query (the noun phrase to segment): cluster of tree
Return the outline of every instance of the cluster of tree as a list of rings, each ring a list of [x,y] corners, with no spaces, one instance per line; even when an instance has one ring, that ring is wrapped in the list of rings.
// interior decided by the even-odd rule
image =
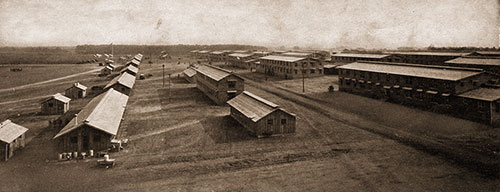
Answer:
[[[433,51],[444,51],[461,52],[465,52],[482,51],[500,51],[500,48],[490,47],[452,47],[438,47],[430,46],[426,48],[428,49],[426,50]]]
[[[183,55],[188,53],[193,50],[209,50],[213,51],[218,50],[268,50],[264,47],[259,46],[243,45],[233,45],[229,44],[225,45],[181,45],[183,44],[175,45],[114,45],[109,44],[105,45],[80,45],[76,46],[76,53],[83,54],[94,54],[111,53],[113,49],[113,52],[115,55],[122,54],[132,54],[141,53],[145,55],[160,55],[162,51],[168,52],[171,55]]]
[[[43,47],[39,46],[41,47],[0,47],[0,53],[45,53],[50,54],[57,53],[61,53],[72,52],[74,48],[72,47]]]

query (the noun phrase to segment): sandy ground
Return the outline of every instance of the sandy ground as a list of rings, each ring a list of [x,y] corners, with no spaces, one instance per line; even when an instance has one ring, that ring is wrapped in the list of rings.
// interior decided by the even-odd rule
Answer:
[[[0,185],[0,190],[184,190],[255,190],[268,191],[272,190],[301,191],[364,191],[369,190],[390,191],[497,191],[500,186],[497,178],[489,178],[456,165],[450,161],[357,127],[352,124],[337,120],[301,104],[280,97],[260,88],[267,84],[258,82],[246,83],[245,89],[278,104],[297,115],[297,133],[289,135],[259,139],[253,137],[231,117],[227,106],[217,106],[191,84],[176,78],[176,74],[183,70],[189,60],[183,60],[179,66],[176,60],[167,62],[165,70],[173,76],[163,87],[161,62],[141,66],[140,73],[152,73],[152,77],[137,81],[125,112],[118,137],[130,139],[129,146],[122,151],[110,155],[117,160],[117,166],[110,169],[101,169],[96,167],[95,159],[60,162],[55,160],[54,144],[50,139],[58,130],[43,129],[29,144],[26,148],[9,161],[0,163],[0,180],[9,185]],[[57,82],[51,82],[52,86],[59,86]],[[24,119],[33,118],[28,114]],[[366,121],[360,118],[355,121]]]

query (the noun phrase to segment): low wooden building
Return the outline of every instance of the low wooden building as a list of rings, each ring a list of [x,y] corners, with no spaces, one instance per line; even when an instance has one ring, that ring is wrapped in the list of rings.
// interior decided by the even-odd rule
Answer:
[[[192,68],[190,67],[183,71],[183,76],[186,80],[187,81],[191,83],[195,83],[196,81],[195,77],[196,73],[196,71]]]
[[[258,137],[275,135],[279,135],[287,133],[294,133],[296,128],[296,119],[295,115],[284,110],[277,105],[271,102],[253,94],[247,91],[243,91],[242,93],[227,102],[230,107],[230,115],[243,126]]]
[[[0,154],[4,154],[4,158],[2,158],[6,161],[11,158],[14,154],[16,150],[21,149],[25,147],[25,134],[28,129],[22,126],[18,125],[14,123],[9,120],[6,120],[0,123]]]
[[[94,98],[65,126],[52,138],[57,141],[57,151],[62,152],[78,152],[78,154],[92,150],[97,151],[104,151],[111,147],[111,139],[114,139],[117,133],[124,113],[127,102],[129,97],[111,88],[106,92],[99,95]]]
[[[69,88],[65,90],[65,96],[70,98],[73,99],[83,98],[87,95],[86,94],[87,87],[83,85],[78,82],[76,83],[75,83]]]
[[[107,66],[106,66],[101,69],[100,74],[101,76],[105,76],[111,74],[111,73],[113,69],[111,67]]]
[[[127,67],[123,69],[120,73],[122,74],[124,73],[128,73],[134,76],[137,76],[139,69],[136,67],[132,65],[128,65]]]
[[[487,124],[498,126],[500,125],[500,89],[488,88],[479,88],[470,91],[459,94],[453,101],[453,105],[455,109],[456,114],[462,118],[482,123]]]
[[[476,68],[482,69],[486,71],[498,74],[500,74],[500,57],[495,58],[487,57],[472,57],[468,56],[466,57],[462,57],[450,60],[445,62],[444,65],[449,66],[459,67]]]
[[[131,65],[137,68],[139,68],[139,66],[141,62],[135,59],[134,59],[130,61],[126,64],[126,66],[130,66]]]
[[[139,53],[136,55],[135,55],[133,59],[138,61],[141,62],[143,58],[143,55]]]
[[[109,82],[104,88],[104,90],[106,90],[110,88],[114,88],[113,89],[129,96],[130,96],[131,91],[135,83],[136,77],[128,73],[122,73]]]
[[[59,114],[63,114],[69,110],[69,103],[71,99],[59,93],[58,93],[54,95],[41,101],[41,113],[44,114],[48,115]]]
[[[244,80],[240,77],[234,74],[230,71],[213,66],[205,65],[201,65],[195,68],[196,74],[196,83],[199,90],[201,91],[217,104],[222,105],[226,103],[226,101],[232,98],[241,93],[244,89]]]
[[[322,62],[316,59],[304,57],[287,56],[273,55],[268,55],[270,56],[261,57],[260,62],[261,68],[263,67],[266,74],[285,78],[285,79],[305,77],[315,77],[323,75],[323,67]],[[260,69],[256,71],[261,71]]]
[[[451,60],[460,57],[464,56],[469,54],[469,53],[447,52],[386,52],[383,54],[388,54],[394,57],[391,62],[408,63],[414,64],[435,65],[443,65],[445,61]]]
[[[333,55],[332,54],[331,59],[332,63],[344,63],[342,64],[350,63],[358,61],[385,61],[389,62],[392,61],[392,56],[388,54],[376,54],[356,53],[337,53]]]

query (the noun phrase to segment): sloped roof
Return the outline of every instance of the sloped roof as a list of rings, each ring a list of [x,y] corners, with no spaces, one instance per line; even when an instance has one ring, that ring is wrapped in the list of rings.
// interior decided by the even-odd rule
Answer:
[[[268,56],[262,57],[259,59],[270,60],[280,61],[293,62],[299,61],[302,60],[307,58],[299,57],[284,56],[270,55]]]
[[[194,69],[190,68],[187,69],[182,72],[187,76],[190,77],[193,77],[196,73],[196,71]]]
[[[286,53],[282,53],[282,55],[287,56],[302,57],[306,57],[312,55],[312,53],[308,53],[294,52],[284,52]]]
[[[196,72],[200,73],[211,78],[216,81],[219,81],[224,78],[230,75],[231,75],[231,71],[226,70],[210,66],[205,65],[201,65],[196,68],[195,67]]]
[[[41,103],[43,103],[53,99],[57,100],[64,103],[68,103],[71,99],[59,93],[55,93],[57,94],[51,96],[47,98],[42,100]]]
[[[271,52],[267,51],[254,51],[253,54],[263,54],[261,55],[266,54],[271,54]]]
[[[131,89],[132,89],[134,84],[135,84],[136,77],[128,73],[122,73],[122,74],[116,77],[107,84],[104,89],[106,89],[112,86],[117,83],[121,84],[122,85]]]
[[[331,56],[336,57],[346,57],[363,58],[370,58],[379,59],[384,58],[390,56],[386,54],[366,54],[348,53],[338,53]]]
[[[248,57],[254,55],[253,53],[247,53],[249,54],[243,53],[231,53],[233,54],[229,54],[228,56],[233,57],[242,57],[240,58]]]
[[[451,68],[440,68],[436,67],[419,65],[399,64],[395,64],[376,62],[356,62],[337,67],[340,69],[347,69],[364,71],[384,73],[410,76],[428,78],[435,79],[450,80],[455,81],[472,76],[482,73],[483,72],[479,71]]]
[[[223,54],[225,52],[219,51],[215,51],[211,52],[211,54]]]
[[[198,51],[198,53],[202,53],[202,54],[211,52],[207,50],[201,50],[203,51]]]
[[[200,50],[191,50],[193,51],[189,51],[192,53],[198,52]]]
[[[448,52],[384,52],[384,54],[388,54],[403,55],[421,55],[438,56],[455,56],[457,57],[464,56],[471,53],[466,53]]]
[[[251,93],[247,91],[243,91],[243,92],[234,98],[226,102],[231,106],[253,121],[256,122],[271,113],[277,110],[281,110],[278,105],[275,104],[258,96]]]
[[[136,74],[138,73],[139,69],[136,67],[132,65],[129,65],[120,72],[122,73],[126,71],[130,71]]]
[[[7,142],[5,143],[10,143],[27,131],[28,131],[28,129],[24,127],[14,123],[9,120],[6,120],[0,123],[0,141]]]
[[[454,59],[444,62],[447,63],[459,64],[472,65],[487,65],[496,66],[500,66],[500,58],[473,58],[461,57],[459,58]]]
[[[74,87],[78,89],[85,90],[87,89],[87,87],[83,85],[78,82],[76,83],[74,83],[72,87],[68,88],[69,89],[73,88]]]
[[[114,65],[110,63],[106,65],[114,69],[115,67],[116,69],[115,65]]]
[[[497,56],[495,55],[500,55],[500,51],[478,51],[474,52],[477,53],[481,55],[492,55]]]
[[[470,98],[479,100],[488,101],[494,101],[500,99],[500,89],[486,88],[479,88],[457,95],[460,97]]]
[[[140,65],[141,62],[137,60],[134,59],[130,61],[126,64],[134,63],[132,64]]]
[[[78,113],[77,117],[72,119],[59,133],[54,136],[54,139],[72,131],[83,125],[87,125],[94,128],[105,132],[112,135],[116,135],[129,97],[111,88],[106,92],[99,95],[94,98]]]

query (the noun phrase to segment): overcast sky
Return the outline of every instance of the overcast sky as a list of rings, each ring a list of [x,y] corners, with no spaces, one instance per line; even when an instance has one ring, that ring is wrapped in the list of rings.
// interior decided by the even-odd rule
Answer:
[[[160,0],[153,1],[97,0],[68,1],[64,0],[0,0],[0,46],[34,46],[96,44],[105,44],[113,42],[117,44],[247,44],[269,46],[312,46],[320,48],[327,48],[344,46],[354,48],[358,47],[371,48],[393,48],[405,46],[425,47],[430,45],[439,46],[499,46],[499,7],[498,0],[311,0]]]

